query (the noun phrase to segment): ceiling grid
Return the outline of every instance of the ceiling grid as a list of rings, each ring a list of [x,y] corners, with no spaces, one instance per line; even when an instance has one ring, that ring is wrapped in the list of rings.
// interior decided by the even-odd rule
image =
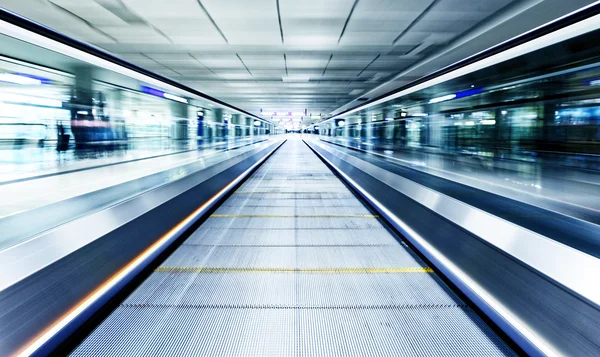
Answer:
[[[0,0],[1,6],[68,35],[107,50],[124,59],[165,76],[250,112],[258,114],[261,108],[266,111],[297,112],[307,109],[309,113],[328,115],[370,93],[393,79],[400,85],[413,77],[407,74],[403,81],[394,77],[432,55],[482,22],[519,6],[525,7],[544,2],[566,3],[555,0],[264,0],[36,0],[37,7],[23,0]],[[441,67],[450,64],[439,61]],[[571,0],[578,3],[586,0]]]

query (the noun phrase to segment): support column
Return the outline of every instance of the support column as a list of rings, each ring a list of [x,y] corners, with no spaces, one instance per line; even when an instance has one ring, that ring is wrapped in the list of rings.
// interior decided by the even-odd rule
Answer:
[[[420,135],[420,144],[440,149],[442,146],[442,128],[444,124],[445,116],[439,113],[440,109],[440,105],[438,104],[424,105],[424,112],[428,114],[428,117],[423,117],[419,127]]]
[[[196,136],[197,140],[202,141],[204,138],[204,121],[206,113],[206,110],[205,110],[201,108],[197,110],[196,115],[197,125],[197,129]]]
[[[540,137],[536,138],[538,143],[536,146],[536,150],[548,151],[552,151],[556,150],[561,152],[565,148],[558,147],[556,143],[564,143],[569,139],[555,131],[555,121],[556,113],[558,108],[556,104],[552,102],[547,101],[543,103],[542,132]]]
[[[75,86],[72,100],[75,105],[71,112],[71,119],[79,119],[84,120],[89,119],[93,119],[92,113],[93,105],[93,99],[94,95],[93,90],[93,68],[88,66],[79,66],[74,69],[75,77]],[[85,114],[82,112],[88,112]]]
[[[115,138],[118,140],[127,140],[127,128],[125,119],[124,114],[124,110],[125,92],[120,89],[114,89],[110,94],[109,103],[111,115],[110,120],[113,124],[115,133]]]
[[[234,133],[232,133],[235,138],[244,136],[242,131],[243,131],[242,127],[243,123],[244,120],[240,114],[233,114],[231,120],[233,125],[235,125],[234,129]]]
[[[78,143],[96,140],[99,135],[94,131],[92,126],[85,124],[85,121],[94,120],[92,112],[93,108],[93,67],[89,66],[78,66],[73,69],[75,76],[75,86],[72,90],[70,101],[70,108],[71,128],[75,141]]]
[[[213,138],[214,140],[218,140],[222,138],[223,136],[224,131],[223,126],[223,114],[224,114],[222,109],[218,108],[217,108],[213,110],[213,119],[214,125]]]
[[[244,136],[248,137],[252,137],[253,135],[253,122],[254,122],[253,118],[247,117],[245,119],[245,131]]]
[[[169,106],[171,115],[173,122],[171,126],[171,138],[178,140],[183,140],[188,139],[188,110],[189,108],[187,104],[174,101],[170,101]]]

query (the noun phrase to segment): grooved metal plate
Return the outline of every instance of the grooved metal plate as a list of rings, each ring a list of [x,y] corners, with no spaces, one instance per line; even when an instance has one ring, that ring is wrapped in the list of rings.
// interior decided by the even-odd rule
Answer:
[[[427,273],[352,274],[290,273],[248,272],[224,273],[179,273],[157,272],[151,276],[139,287],[137,291],[125,300],[124,305],[148,305],[225,306],[255,308],[264,307],[358,308],[423,307],[465,307],[464,303],[433,274]]]
[[[218,268],[227,267],[250,268],[379,268],[412,267],[422,267],[426,265],[401,245],[379,246],[284,246],[197,246],[184,244],[165,260],[161,267],[205,267]]]
[[[283,216],[295,216],[295,207],[282,207],[264,206],[260,207],[232,206],[220,206],[215,212],[215,214],[238,215],[252,215]]]
[[[142,307],[128,307],[122,306],[107,318],[91,336],[72,353],[73,356],[104,356],[109,357],[124,356],[295,356],[297,315],[293,309],[245,309],[154,306]]]
[[[383,227],[379,220],[374,218],[356,217],[345,217],[341,218],[333,217],[324,218],[320,217],[309,218],[303,217],[296,217],[296,228],[301,229],[368,229],[381,228]]]
[[[274,229],[268,230],[260,229],[237,229],[235,230],[202,227],[192,234],[183,244],[206,245],[288,245],[292,246],[296,244],[295,240],[296,232],[294,229]]]
[[[362,274],[298,274],[298,302],[300,306],[319,307],[347,307],[360,308],[371,307],[375,308],[388,307],[411,307],[418,308],[426,306],[466,306],[435,274],[418,273]]]
[[[470,309],[433,307],[435,308],[350,309],[299,309],[299,356],[482,356],[515,355]]]
[[[125,301],[125,305],[136,305],[151,304],[156,305],[215,306],[230,306],[254,308],[265,307],[285,307],[292,308],[297,305],[296,282],[296,275],[287,273],[252,273],[155,273],[144,282],[139,288],[139,293],[133,294]]]
[[[229,217],[219,218],[209,217],[203,224],[204,227],[209,228],[218,228],[241,229],[291,229],[296,228],[295,218],[287,217],[272,218],[256,217],[243,217],[235,218]]]
[[[258,198],[253,195],[234,195],[228,199],[221,207],[325,207],[335,208],[346,207],[364,207],[355,197],[348,198],[326,199],[317,198],[309,199],[303,199],[291,197],[285,198],[278,198],[266,197]]]
[[[233,245],[282,246],[307,245],[324,246],[331,245],[336,246],[353,245],[357,246],[376,245],[394,245],[398,243],[389,233],[386,228],[374,228],[367,231],[342,229],[314,230],[279,229],[264,230],[262,229],[238,229],[234,230],[230,229],[208,228],[201,227],[186,240],[183,244],[196,245]]]
[[[263,186],[259,186],[259,189],[252,187],[241,187],[239,192],[236,194],[241,194],[250,192],[254,192],[266,194],[310,194],[321,193],[322,190],[326,190],[330,194],[345,194],[349,197],[351,194],[349,190],[344,186],[320,186],[318,187],[306,185],[299,185],[297,186],[281,186],[275,187]]]
[[[72,356],[501,356],[515,355],[471,310],[458,308],[443,308],[329,309],[223,308],[211,308],[187,306],[123,306],[110,316],[88,339],[73,352]]]
[[[295,207],[295,199],[283,199],[267,198],[259,199],[252,197],[249,195],[233,195],[225,202],[219,207],[226,207]]]
[[[314,267],[319,268],[323,267],[328,268],[384,268],[407,267],[423,267],[425,264],[403,247],[397,244],[389,246],[351,246],[299,247],[295,248],[297,264],[298,268],[310,268]]]
[[[371,215],[375,214],[364,206],[345,206],[335,207],[333,210],[332,207],[327,207],[311,206],[309,207],[297,207],[296,214],[300,216],[319,216],[338,215],[342,216],[347,215],[351,216],[354,215]]]
[[[73,352],[74,356],[497,356],[515,355],[510,348],[413,252],[386,229],[378,218],[355,197],[302,142],[291,140],[285,144],[172,254],[103,322]]]
[[[261,191],[272,190],[292,189],[296,191],[313,191],[317,192],[335,190],[340,190],[345,192],[348,188],[338,180],[335,178],[331,178],[333,179],[309,181],[304,180],[300,181],[280,180],[275,181],[273,180],[256,180],[245,183],[240,187],[240,190],[252,190],[257,189]]]
[[[165,261],[161,266],[168,267],[210,267],[221,268],[225,267],[238,268],[296,268],[296,248],[292,247],[225,247],[221,246],[209,247],[200,246],[182,245],[169,257]]]
[[[367,231],[359,230],[338,229],[318,230],[297,230],[297,240],[298,244],[311,245],[317,245],[321,244],[328,245],[372,245],[376,244],[383,245],[396,245],[397,242],[393,236],[384,228],[374,228]]]
[[[321,200],[331,200],[350,199],[357,200],[350,191],[341,193],[339,192],[274,192],[252,191],[238,191],[233,194],[260,200],[263,199],[275,199],[308,200],[320,199]]]
[[[247,206],[241,205],[239,206],[222,206],[214,212],[216,214],[239,215],[254,215],[285,216],[333,216],[372,215],[374,214],[363,206],[358,206],[336,207],[334,213],[331,207],[318,207],[320,206],[302,207],[286,206],[282,207],[272,206]]]

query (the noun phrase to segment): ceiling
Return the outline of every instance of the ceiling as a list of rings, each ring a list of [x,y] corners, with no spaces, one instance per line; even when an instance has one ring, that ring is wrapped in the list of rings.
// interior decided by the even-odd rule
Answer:
[[[518,11],[518,6],[532,6],[545,1],[538,0],[168,0],[0,0],[0,6],[75,38],[98,46],[136,64],[189,86],[257,115],[261,108],[269,112],[296,112],[306,110],[314,115],[328,116],[364,96],[372,97],[370,92],[385,85],[412,67],[446,48],[474,30],[496,18],[505,17],[508,10]],[[584,3],[584,0],[574,0],[570,3]],[[461,53],[461,59],[472,53]],[[531,20],[529,27],[537,23]],[[412,79],[408,74],[404,81]]]

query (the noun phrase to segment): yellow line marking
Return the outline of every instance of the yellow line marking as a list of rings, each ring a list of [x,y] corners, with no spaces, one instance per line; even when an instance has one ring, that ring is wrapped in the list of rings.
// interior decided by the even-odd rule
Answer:
[[[297,181],[322,181],[320,180],[327,181],[333,181],[337,182],[340,180],[333,174],[330,175],[322,176],[293,177],[291,178],[283,177],[285,178],[273,178],[259,177],[255,177],[247,179],[247,181],[284,181],[288,182]]]
[[[330,194],[334,193],[341,194],[350,193],[350,191],[311,191],[271,191],[237,191],[233,193],[236,194]]]
[[[333,215],[263,215],[241,214],[212,214],[211,217],[218,218],[379,218],[378,215],[365,214]]]
[[[385,268],[237,268],[215,267],[176,267],[162,266],[155,269],[155,272],[193,273],[311,273],[334,274],[358,274],[387,273],[433,273],[432,269],[428,267],[407,267]]]

